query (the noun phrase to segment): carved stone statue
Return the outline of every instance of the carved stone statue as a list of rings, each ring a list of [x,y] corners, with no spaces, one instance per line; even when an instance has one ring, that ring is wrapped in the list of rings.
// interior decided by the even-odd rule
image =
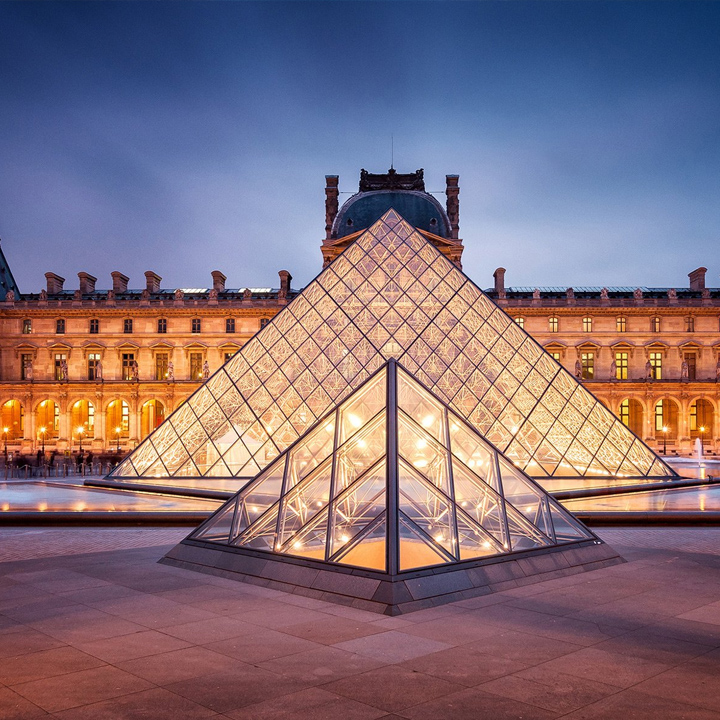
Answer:
[[[243,299],[248,300],[252,299],[252,293],[250,289],[249,288],[245,288],[243,292]]]
[[[218,290],[215,288],[213,288],[209,290],[208,298],[212,301],[217,301],[218,297]]]
[[[689,366],[687,360],[683,359],[681,366],[681,381],[688,382],[689,378]]]
[[[13,290],[9,290],[6,294],[5,301],[9,303],[11,303],[15,301],[15,294]]]
[[[101,360],[97,359],[95,366],[95,370],[94,372],[96,381],[103,381],[103,368]]]
[[[283,300],[287,298],[287,291],[285,287],[280,287],[279,291],[278,292],[278,299]]]
[[[31,360],[27,361],[24,367],[24,372],[25,380],[31,382],[33,381],[33,365]],[[720,359],[719,361],[719,368],[720,366]]]
[[[174,293],[174,297],[175,301],[180,301],[184,300],[184,293],[182,289],[178,288],[179,289],[176,289]]]
[[[172,361],[168,361],[167,374],[167,381],[170,382],[174,382],[174,365]]]
[[[150,291],[146,288],[142,290],[140,298],[143,301],[149,301],[150,299]]]
[[[131,369],[132,379],[135,382],[139,382],[139,367],[137,361],[133,360],[131,365]]]
[[[533,291],[533,299],[535,300],[539,300],[540,298],[540,290],[537,288],[536,287]]]
[[[719,355],[718,360],[716,366],[716,382],[720,382],[720,357]]]
[[[107,301],[112,302],[115,300],[115,291],[111,289],[107,291]]]
[[[608,289],[605,287],[603,287],[600,292],[600,299],[605,300],[609,299]]]
[[[575,377],[579,379],[581,379],[582,375],[582,365],[579,359],[575,361]]]
[[[667,294],[668,298],[672,300],[677,299],[677,294],[676,289],[672,288],[667,291]]]
[[[42,302],[47,302],[47,298],[48,298],[47,294],[47,290],[43,288],[40,292],[39,297],[39,301]]]
[[[710,299],[711,295],[710,290],[709,288],[704,288],[702,291],[702,299]]]
[[[643,292],[640,288],[636,288],[633,293],[633,296],[635,300],[639,300],[643,299]]]
[[[616,381],[617,379],[617,364],[615,360],[613,359],[610,366],[610,377],[611,381]]]
[[[69,378],[68,377],[68,366],[66,360],[62,360],[60,368],[61,368],[61,381],[67,383]]]
[[[651,363],[649,360],[646,362],[645,369],[645,375],[646,379],[650,379],[650,380],[654,379],[653,368]]]
[[[203,380],[207,380],[209,377],[210,372],[209,368],[209,364],[207,360],[205,360],[203,364],[202,372]]]
[[[73,295],[73,300],[77,302],[82,300],[82,293],[80,289],[76,289]]]
[[[566,291],[566,296],[568,300],[574,300],[575,298],[574,290],[572,287],[568,287]]]

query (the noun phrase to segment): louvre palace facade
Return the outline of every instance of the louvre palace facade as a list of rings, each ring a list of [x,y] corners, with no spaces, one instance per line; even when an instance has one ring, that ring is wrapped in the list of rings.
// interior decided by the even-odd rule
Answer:
[[[84,270],[70,289],[56,273],[46,272],[47,285],[36,293],[21,292],[0,250],[0,401],[4,447],[9,451],[27,453],[89,449],[96,453],[132,450],[297,295],[289,272],[281,269],[276,287],[230,288],[222,271],[214,271],[205,288],[166,288],[158,274],[149,270],[140,284],[116,270],[105,284]],[[689,453],[697,437],[709,452],[718,452],[720,382],[720,288],[706,288],[705,267],[689,272],[688,288],[614,287],[506,287],[504,269],[499,267],[485,293],[648,445],[661,452]],[[448,174],[444,207],[425,189],[422,171],[402,175],[392,169],[386,174],[361,173],[359,191],[339,207],[338,176],[326,176],[326,232],[321,248],[325,268],[392,207],[455,266],[461,267],[463,242],[459,237],[459,177]],[[464,268],[481,287],[486,269]]]

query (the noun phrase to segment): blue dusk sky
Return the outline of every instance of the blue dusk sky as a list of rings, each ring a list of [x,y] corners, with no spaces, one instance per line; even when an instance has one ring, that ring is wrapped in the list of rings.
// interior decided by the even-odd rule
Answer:
[[[720,4],[699,2],[420,2],[391,2],[132,2],[0,2],[0,239],[22,292],[39,292],[47,270],[65,276],[67,289],[77,288],[79,270],[98,276],[98,288],[108,288],[113,269],[130,276],[130,287],[143,288],[146,269],[162,275],[164,287],[207,287],[214,268],[228,275],[228,287],[277,286],[280,268],[292,272],[294,288],[306,284],[321,268],[320,244],[324,235],[324,175],[340,175],[341,202],[357,189],[360,168],[382,173],[389,168],[394,135],[394,165],[400,173],[425,168],[426,185],[444,203],[445,173],[460,175],[460,233],[465,243],[464,270],[483,287],[491,286],[494,268],[505,266],[508,285],[688,286],[687,273],[702,264],[709,268],[708,285],[720,287]]]

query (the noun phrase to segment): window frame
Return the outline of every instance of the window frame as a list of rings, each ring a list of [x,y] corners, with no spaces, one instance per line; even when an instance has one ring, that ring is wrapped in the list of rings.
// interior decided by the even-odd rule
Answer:
[[[133,318],[123,318],[123,334],[133,334],[133,326],[134,328]]]
[[[550,316],[548,319],[548,332],[555,334],[559,332],[559,320],[557,316]]]
[[[621,333],[627,333],[627,318],[624,316],[616,316],[616,332]]]
[[[191,334],[200,334],[202,331],[202,318],[191,318]]]
[[[588,333],[592,333],[593,320],[592,316],[584,316],[582,319],[582,326],[583,332]]]
[[[99,334],[100,322],[98,318],[91,318],[89,321],[89,334]]]

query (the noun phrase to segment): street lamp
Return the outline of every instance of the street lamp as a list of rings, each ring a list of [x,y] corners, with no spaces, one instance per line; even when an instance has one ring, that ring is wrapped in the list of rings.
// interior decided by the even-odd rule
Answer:
[[[120,454],[120,441],[121,427],[119,426],[115,428],[116,439],[117,445],[117,453]]]
[[[46,428],[47,427],[43,426],[39,428],[40,435],[41,433],[42,446],[43,458],[45,454],[45,442]]]
[[[3,430],[4,442],[4,456],[7,461],[7,443],[9,428],[4,426]]]
[[[82,455],[82,440],[84,431],[84,427],[80,425],[77,429],[77,431],[79,438],[79,451]]]
[[[705,446],[704,445],[704,438],[705,426],[701,426],[699,429],[700,433],[701,445]]]
[[[663,426],[662,430],[663,434],[663,455],[667,455],[667,436],[668,428],[667,426]]]

